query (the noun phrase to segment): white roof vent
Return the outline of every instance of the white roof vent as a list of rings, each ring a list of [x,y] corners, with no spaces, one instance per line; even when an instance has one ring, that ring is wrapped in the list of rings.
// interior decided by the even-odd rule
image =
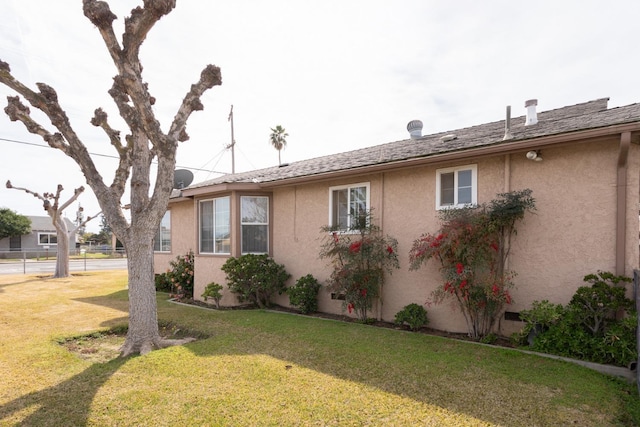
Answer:
[[[407,125],[407,130],[409,131],[411,139],[418,139],[418,138],[422,137],[423,122],[419,120],[411,120]]]
[[[537,99],[530,99],[532,100],[527,100],[525,103],[525,108],[527,109],[525,126],[532,125],[536,124],[538,121],[537,117],[536,108],[538,101]]]

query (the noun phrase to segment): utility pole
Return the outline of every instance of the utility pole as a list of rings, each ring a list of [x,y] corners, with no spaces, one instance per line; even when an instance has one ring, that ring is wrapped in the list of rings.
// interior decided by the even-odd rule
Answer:
[[[234,148],[235,144],[234,133],[233,111],[233,105],[231,105],[231,107],[230,112],[228,117],[228,121],[230,121],[231,127],[231,144],[226,147],[231,149],[232,165],[232,174],[236,173],[235,172],[235,167]]]

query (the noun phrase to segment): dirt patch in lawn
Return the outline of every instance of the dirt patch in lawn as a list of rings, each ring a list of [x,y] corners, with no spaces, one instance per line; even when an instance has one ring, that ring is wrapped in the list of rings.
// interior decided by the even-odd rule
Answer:
[[[104,363],[119,357],[123,345],[126,337],[127,331],[127,327],[119,327],[109,330],[99,331],[77,336],[60,339],[58,343],[74,354],[83,359],[95,363]],[[188,337],[192,337],[198,339],[206,338],[206,336],[199,332],[189,331],[171,323],[159,324],[159,328],[160,336],[164,339],[180,339]]]

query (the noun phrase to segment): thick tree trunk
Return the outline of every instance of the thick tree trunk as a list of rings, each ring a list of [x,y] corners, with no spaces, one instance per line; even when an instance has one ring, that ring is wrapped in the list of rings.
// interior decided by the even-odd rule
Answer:
[[[152,239],[148,238],[127,239],[124,243],[127,254],[128,264],[129,310],[129,325],[127,337],[122,349],[122,355],[126,356],[135,353],[144,354],[162,346],[158,327],[156,310],[157,306],[154,278],[153,248]]]
[[[57,241],[56,270],[55,268],[54,278],[70,277],[69,264],[69,237],[67,227],[63,218],[58,217],[53,220],[56,229]]]

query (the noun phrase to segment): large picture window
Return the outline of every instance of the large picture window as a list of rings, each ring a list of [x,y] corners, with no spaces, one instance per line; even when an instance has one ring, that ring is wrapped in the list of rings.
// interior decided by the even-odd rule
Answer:
[[[199,203],[199,229],[200,253],[226,254],[230,254],[230,197],[221,197],[216,199],[201,201]]]
[[[241,238],[242,246],[241,251],[243,254],[250,253],[268,253],[269,245],[269,198],[265,196],[241,196]]]
[[[453,207],[461,207],[477,204],[477,165],[468,165],[462,167],[439,169],[436,172],[436,209],[441,209]]]
[[[40,232],[39,234],[38,232],[38,244],[41,245],[57,245],[57,234],[55,233]]]
[[[352,226],[354,218],[367,213],[369,210],[369,183],[362,183],[346,186],[330,187],[330,226],[338,230],[347,230]]]
[[[154,240],[154,251],[159,252],[171,252],[171,217],[169,209],[165,213],[162,219]]]

